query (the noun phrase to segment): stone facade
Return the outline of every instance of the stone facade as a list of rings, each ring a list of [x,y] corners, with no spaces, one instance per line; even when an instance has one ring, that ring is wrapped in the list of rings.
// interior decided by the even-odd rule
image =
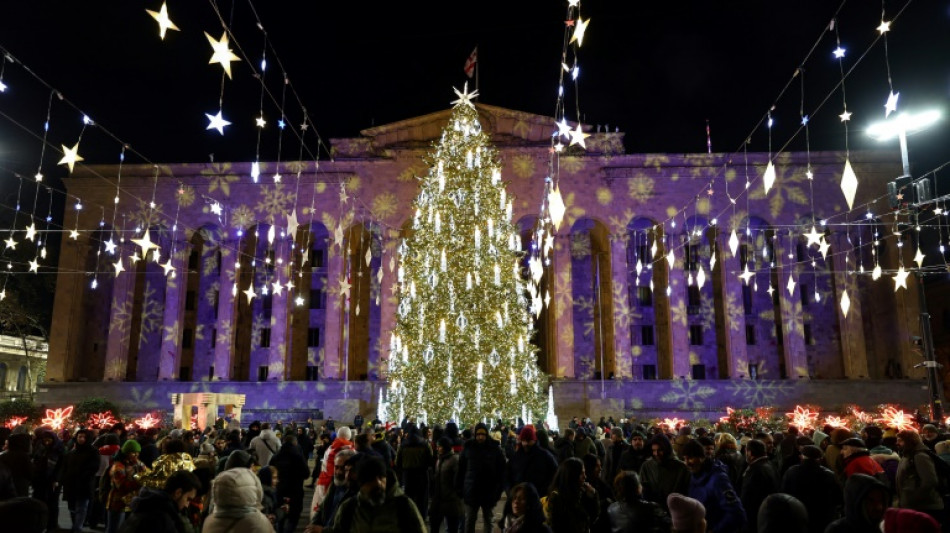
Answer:
[[[38,383],[44,379],[48,350],[48,345],[45,339],[31,336],[21,337],[9,335],[0,335],[0,400],[9,398],[28,397],[36,392]]]
[[[69,194],[108,210],[81,210],[78,227],[98,229],[63,241],[50,347],[49,390],[63,395],[75,381],[102,382],[104,394],[120,395],[132,381],[161,395],[201,390],[248,393],[246,411],[319,408],[350,396],[342,382],[352,383],[365,410],[371,410],[378,381],[385,379],[386,353],[398,298],[395,252],[418,188],[415,177],[426,173],[423,156],[448,119],[449,110],[362,131],[358,139],[332,139],[333,161],[261,163],[260,184],[251,179],[251,163],[178,164],[123,167],[116,217],[111,213],[119,169],[109,165],[77,170],[66,182]],[[801,236],[813,222],[844,212],[846,203],[839,188],[844,152],[811,152],[812,181],[806,177],[806,153],[784,153],[775,158],[777,181],[766,197],[760,181],[768,154],[748,153],[748,163],[727,154],[624,154],[622,133],[593,133],[585,151],[570,151],[560,159],[560,187],[568,210],[542,283],[552,302],[538,318],[539,365],[566,391],[572,382],[601,389],[593,400],[616,400],[622,409],[696,410],[703,406],[663,403],[683,388],[710,388],[718,399],[703,403],[717,408],[729,400],[728,390],[771,384],[790,393],[773,397],[778,406],[808,401],[814,386],[827,402],[848,403],[852,391],[899,372],[914,381],[900,390],[916,391],[922,379],[909,337],[917,332],[915,280],[895,296],[891,280],[852,275],[850,271],[873,268],[870,242],[882,227],[876,218],[859,227],[839,225],[845,217],[834,217],[825,229],[830,250],[826,260]],[[552,119],[478,103],[480,118],[499,150],[525,248],[529,245],[548,168]],[[879,196],[901,169],[898,152],[850,152],[860,182],[856,205]],[[158,261],[129,259],[145,229],[160,246]],[[885,238],[875,250],[883,268],[896,268],[901,249]],[[111,237],[126,269],[116,276],[115,257],[102,249]],[[845,288],[852,302],[847,318],[837,305]],[[734,228],[742,242],[734,258],[727,243]],[[291,240],[287,217],[295,207],[299,227]],[[738,276],[746,264],[756,273],[747,285]],[[729,202],[744,189],[747,175],[753,181],[750,194]],[[894,400],[927,402],[913,391]],[[249,392],[271,382],[265,397]],[[558,392],[558,400],[571,403],[571,394]],[[656,393],[636,395],[639,386]]]

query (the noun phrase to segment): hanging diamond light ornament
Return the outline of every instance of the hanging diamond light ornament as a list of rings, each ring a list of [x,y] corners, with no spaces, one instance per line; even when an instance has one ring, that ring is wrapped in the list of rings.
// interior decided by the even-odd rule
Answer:
[[[701,289],[704,285],[706,280],[706,276],[704,270],[700,264],[698,272],[696,275],[696,281],[697,287]]]
[[[840,307],[842,311],[844,317],[847,318],[851,303],[850,304],[850,299],[846,288],[842,294],[840,301]]]
[[[790,274],[788,282],[786,287],[788,291],[790,297],[794,295],[794,291],[796,286],[796,283],[793,277]]]
[[[548,195],[548,209],[551,216],[551,221],[555,228],[555,230],[558,230],[566,211],[566,207],[558,187],[555,183]]]
[[[774,183],[776,178],[776,174],[775,169],[773,164],[770,160],[763,175],[763,182],[765,194],[768,194]]]
[[[840,185],[843,193],[848,204],[849,210],[852,209],[858,185],[858,182],[849,159],[846,159],[841,181]]]
[[[872,280],[877,280],[881,277],[882,273],[882,270],[879,264],[877,264],[872,271]]]

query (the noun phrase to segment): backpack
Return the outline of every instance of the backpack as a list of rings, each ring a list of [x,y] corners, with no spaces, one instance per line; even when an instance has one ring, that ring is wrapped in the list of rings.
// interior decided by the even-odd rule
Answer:
[[[939,457],[933,450],[928,449],[916,451],[910,458],[910,463],[916,470],[916,466],[913,459],[919,454],[926,454],[931,460],[934,465],[938,480],[936,490],[945,500],[950,496],[950,464]]]
[[[353,496],[341,502],[340,509],[336,512],[340,513],[339,531],[343,532],[347,532],[351,531],[352,523],[357,505],[357,496]],[[400,530],[406,530],[408,524],[412,523],[414,519],[414,515],[413,511],[410,507],[412,503],[409,497],[403,495],[395,498],[397,513],[397,518]]]

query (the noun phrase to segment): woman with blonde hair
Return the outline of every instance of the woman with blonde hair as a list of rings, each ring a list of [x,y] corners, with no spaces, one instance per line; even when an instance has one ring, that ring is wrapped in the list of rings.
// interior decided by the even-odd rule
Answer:
[[[727,468],[727,472],[730,481],[734,487],[738,487],[746,466],[745,458],[739,451],[739,446],[734,436],[724,432],[717,435],[716,440],[716,449],[714,458],[723,463]]]

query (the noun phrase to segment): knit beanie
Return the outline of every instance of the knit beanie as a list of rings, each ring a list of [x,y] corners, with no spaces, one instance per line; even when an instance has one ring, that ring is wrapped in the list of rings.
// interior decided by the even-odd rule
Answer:
[[[130,439],[125,442],[121,448],[121,452],[124,454],[135,453],[141,453],[141,446],[136,440]]]
[[[672,527],[674,531],[685,533],[700,533],[704,531],[705,508],[702,503],[697,500],[682,495],[677,493],[671,493],[667,499],[667,503],[672,520]]]
[[[705,450],[702,444],[695,439],[691,439],[683,445],[681,455],[684,457],[688,457],[705,458]]]
[[[935,519],[924,513],[910,509],[890,508],[885,511],[884,520],[884,533],[902,533],[906,532],[923,533],[939,533],[940,526]]]
[[[345,426],[337,430],[337,438],[348,441],[351,440],[351,436],[352,436],[350,428]]]
[[[757,518],[758,533],[800,533],[806,531],[808,526],[808,513],[803,503],[793,496],[782,493],[774,493],[765,498],[758,511]]]
[[[199,455],[212,455],[214,452],[214,446],[209,442],[203,442],[200,447],[200,451]]]
[[[536,441],[537,439],[536,431],[533,425],[529,424],[523,427],[519,435],[519,440],[529,442]]]

